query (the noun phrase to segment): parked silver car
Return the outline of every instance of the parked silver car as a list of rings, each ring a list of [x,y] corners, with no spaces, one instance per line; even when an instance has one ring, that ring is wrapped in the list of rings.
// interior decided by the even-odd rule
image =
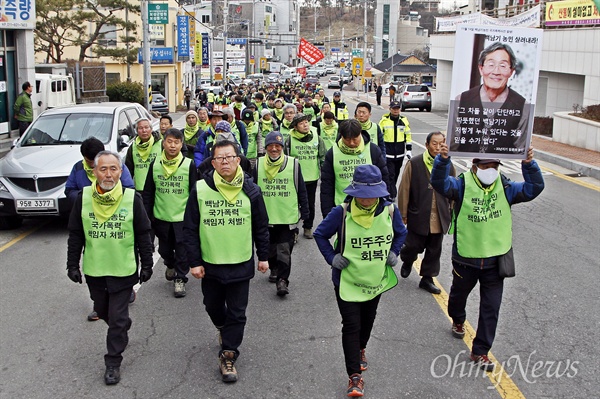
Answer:
[[[401,110],[403,111],[409,108],[418,108],[422,111],[424,110],[430,112],[431,110],[431,93],[429,88],[427,85],[409,84],[404,84],[397,93],[396,98],[401,102]]]
[[[66,181],[74,164],[81,159],[80,144],[89,137],[96,137],[104,143],[107,150],[117,151],[124,157],[128,147],[135,138],[135,122],[142,117],[148,118],[152,123],[153,129],[158,130],[159,120],[151,116],[145,108],[135,103],[108,103],[83,104],[70,107],[50,109],[44,112],[34,121],[8,154],[0,160],[0,228],[16,228],[20,226],[23,218],[28,216],[65,215],[71,210],[64,193]]]

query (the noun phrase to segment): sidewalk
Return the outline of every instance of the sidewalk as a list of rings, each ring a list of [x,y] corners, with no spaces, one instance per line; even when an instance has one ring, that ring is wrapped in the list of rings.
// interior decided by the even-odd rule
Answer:
[[[585,149],[553,141],[553,139],[538,135],[533,135],[532,140],[536,158],[574,171],[586,176],[600,180],[600,152]],[[367,101],[373,106],[377,107],[375,93],[371,92],[367,93],[361,92],[358,98],[356,96],[356,90],[351,91],[349,86],[342,94],[345,101],[351,100],[353,102]],[[387,111],[390,101],[389,95],[383,95],[382,100],[381,108]],[[447,109],[442,111],[447,114]]]

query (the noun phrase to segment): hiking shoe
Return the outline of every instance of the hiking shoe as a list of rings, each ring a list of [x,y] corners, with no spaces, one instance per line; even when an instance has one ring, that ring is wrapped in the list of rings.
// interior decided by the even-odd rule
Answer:
[[[401,267],[400,273],[402,278],[407,278],[410,274],[412,270],[412,263],[404,262]]]
[[[489,359],[487,355],[476,355],[472,353],[471,353],[470,357],[472,361],[476,363],[482,370],[487,371],[493,371],[495,367],[495,364]]]
[[[308,239],[313,239],[313,236],[312,229],[310,229],[304,228],[303,236]]]
[[[120,367],[114,366],[107,366],[106,369],[104,376],[105,384],[108,385],[114,385],[120,382]]]
[[[277,291],[277,295],[281,297],[285,296],[285,295],[289,294],[289,291],[287,282],[283,279],[279,279],[277,282],[276,287]]]
[[[364,394],[364,381],[361,374],[355,373],[350,376],[348,386],[347,392],[347,396],[352,397],[362,397]]]
[[[463,338],[465,334],[464,327],[463,323],[453,323],[452,326],[452,335],[456,338],[461,339]]]
[[[271,283],[276,283],[277,281],[277,269],[270,269],[270,274],[268,280]]]
[[[223,351],[219,358],[219,364],[220,370],[222,377],[222,382],[237,382],[237,373],[236,369],[234,365],[235,361],[235,352],[231,351]]]
[[[174,283],[174,296],[177,298],[181,298],[186,296],[186,292],[185,283],[182,279],[176,279]]]
[[[99,317],[96,311],[92,311],[89,315],[88,313],[87,320],[90,321],[95,321],[99,320]]]
[[[365,349],[361,349],[360,352],[360,369],[361,371],[365,371],[368,369],[368,365],[365,353]]]
[[[129,300],[129,304],[133,303],[136,299],[136,291],[132,289]]]
[[[169,268],[167,267],[165,271],[165,277],[167,281],[172,281],[175,279],[176,275],[175,269],[173,268]]]

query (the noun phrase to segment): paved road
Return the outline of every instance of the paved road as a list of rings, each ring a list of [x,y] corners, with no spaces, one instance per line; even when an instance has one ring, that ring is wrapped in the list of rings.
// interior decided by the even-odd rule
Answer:
[[[281,300],[264,274],[252,280],[247,329],[238,364],[240,379],[235,385],[225,385],[218,380],[216,332],[204,310],[199,281],[190,281],[186,298],[174,299],[171,284],[164,280],[164,265],[158,260],[152,280],[140,288],[137,301],[130,307],[134,322],[122,370],[122,383],[107,388],[102,380],[105,324],[84,320],[91,307],[86,287],[70,283],[65,272],[67,231],[64,220],[28,220],[19,231],[0,232],[0,359],[0,398],[343,398],[346,382],[341,344],[340,320],[327,268],[313,241],[301,238],[294,252],[289,296]],[[524,397],[589,398],[598,396],[600,366],[596,342],[600,342],[597,285],[599,274],[600,199],[597,181],[579,181],[563,177],[566,171],[545,163],[542,165],[558,173],[546,172],[546,189],[536,201],[514,207],[514,230],[518,277],[506,281],[498,334],[492,353],[510,375],[492,379],[469,366],[467,343],[451,337],[444,304],[446,296],[435,297],[417,288],[419,278],[415,272],[383,297],[368,350],[369,370],[365,372],[366,398],[475,398]],[[416,142],[422,143],[426,132],[440,128],[435,113],[408,112]],[[450,239],[445,240],[440,285],[450,291]],[[469,323],[476,324],[478,296],[474,291],[467,307]],[[511,178],[519,180],[511,164],[505,168]],[[378,120],[383,110],[375,110],[373,118]],[[462,160],[457,167],[469,167]],[[414,153],[422,152],[416,144]]]

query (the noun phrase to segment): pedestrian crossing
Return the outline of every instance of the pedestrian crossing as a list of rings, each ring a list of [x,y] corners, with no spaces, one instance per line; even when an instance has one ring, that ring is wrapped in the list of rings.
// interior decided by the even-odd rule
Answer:
[[[410,122],[410,118],[414,118],[422,122],[432,126],[441,131],[445,132],[447,129],[448,121],[448,117],[447,113],[425,112],[405,112],[401,115],[408,117]]]

